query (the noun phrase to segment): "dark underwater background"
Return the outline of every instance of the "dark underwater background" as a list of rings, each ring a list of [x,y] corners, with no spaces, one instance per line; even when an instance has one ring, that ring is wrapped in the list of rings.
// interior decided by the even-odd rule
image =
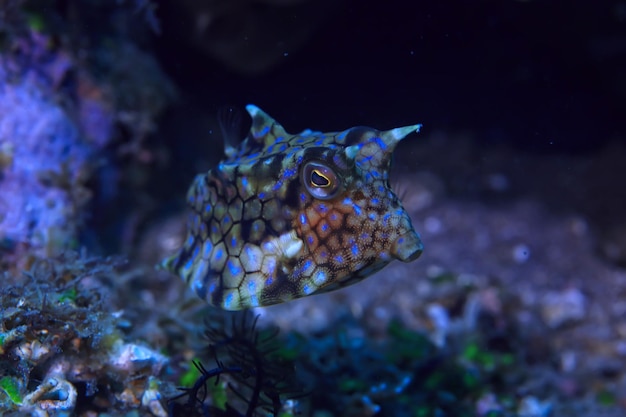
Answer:
[[[170,416],[409,416],[413,417],[502,416],[622,416],[626,407],[626,1],[582,1],[502,0],[498,1],[214,0],[82,0],[0,0],[0,416]],[[334,292],[238,314],[223,313],[197,300],[178,278],[154,267],[183,243],[186,221],[185,194],[195,175],[211,168],[223,158],[223,141],[216,114],[223,108],[243,109],[249,102],[261,107],[293,134],[308,128],[325,132],[363,125],[380,129],[422,123],[421,133],[407,137],[396,149],[392,182],[424,243],[424,254],[412,264],[396,262],[359,284]],[[244,116],[240,132],[244,136],[251,122]]]

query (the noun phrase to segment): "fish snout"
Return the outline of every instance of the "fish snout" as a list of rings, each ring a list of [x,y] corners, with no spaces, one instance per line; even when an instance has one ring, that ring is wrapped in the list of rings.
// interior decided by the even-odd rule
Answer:
[[[411,229],[398,237],[392,245],[391,250],[391,255],[397,259],[404,262],[410,262],[418,258],[423,251],[423,244],[417,232]]]

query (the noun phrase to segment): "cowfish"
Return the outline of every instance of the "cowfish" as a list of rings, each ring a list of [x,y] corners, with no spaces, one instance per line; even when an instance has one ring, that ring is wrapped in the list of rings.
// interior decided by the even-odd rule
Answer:
[[[421,129],[419,124],[382,131],[367,127],[354,127],[338,132],[325,133],[308,130],[292,135],[270,116],[253,104],[245,107],[253,121],[246,138],[238,146],[226,133],[225,159],[207,172],[196,176],[187,194],[187,203],[191,210],[187,222],[187,236],[178,252],[164,261],[161,265],[181,277],[196,294],[213,306],[227,310],[237,310],[276,304],[349,286],[362,280],[385,266],[394,259],[409,263],[419,257],[423,250],[423,244],[400,200],[390,186],[389,177],[393,150],[404,137]]]

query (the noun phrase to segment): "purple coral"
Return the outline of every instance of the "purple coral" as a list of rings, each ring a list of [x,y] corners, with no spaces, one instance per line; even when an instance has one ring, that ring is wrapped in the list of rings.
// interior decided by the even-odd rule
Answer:
[[[26,245],[30,252],[40,256],[51,255],[73,244],[81,221],[81,209],[87,202],[89,193],[84,186],[90,170],[89,162],[94,152],[93,146],[83,140],[76,125],[66,111],[28,77],[17,81],[9,80],[7,75],[0,66],[0,241],[6,246]]]

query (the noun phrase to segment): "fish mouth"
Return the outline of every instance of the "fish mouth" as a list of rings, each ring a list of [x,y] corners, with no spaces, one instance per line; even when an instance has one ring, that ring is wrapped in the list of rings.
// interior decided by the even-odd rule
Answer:
[[[424,247],[419,235],[414,230],[410,230],[398,237],[392,245],[391,251],[391,255],[395,258],[403,262],[410,262],[418,258],[422,254]]]

